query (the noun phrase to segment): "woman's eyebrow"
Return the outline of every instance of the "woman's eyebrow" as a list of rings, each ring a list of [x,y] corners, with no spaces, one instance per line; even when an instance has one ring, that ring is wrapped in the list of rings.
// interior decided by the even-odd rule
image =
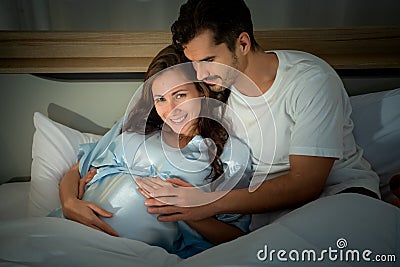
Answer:
[[[184,89],[180,89],[172,93],[172,97],[173,96],[179,93],[183,92],[187,92],[189,90]]]
[[[179,90],[172,92],[171,96],[172,95],[173,96],[179,93],[183,92],[187,92],[189,90],[183,89],[179,89]],[[164,97],[165,95],[166,94],[162,95],[155,95],[152,97]]]

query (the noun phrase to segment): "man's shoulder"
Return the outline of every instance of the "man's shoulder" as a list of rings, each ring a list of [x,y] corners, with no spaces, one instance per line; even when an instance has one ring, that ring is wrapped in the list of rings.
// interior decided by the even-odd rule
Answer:
[[[295,57],[302,58],[318,58],[318,57],[308,52],[299,50],[268,50],[263,52],[268,53],[274,53],[278,55],[278,57],[281,56],[285,56],[292,57],[297,58]]]
[[[335,73],[334,69],[323,59],[313,54],[304,51],[294,50],[277,50],[273,51],[278,56],[280,69],[285,69],[285,72],[289,71],[293,71],[298,72],[303,74],[306,73],[312,75],[316,74],[321,75],[327,74],[326,75]]]

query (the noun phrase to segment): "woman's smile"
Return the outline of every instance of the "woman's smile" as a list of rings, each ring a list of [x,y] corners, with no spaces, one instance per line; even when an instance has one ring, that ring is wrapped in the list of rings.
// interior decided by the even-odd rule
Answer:
[[[187,112],[185,115],[175,118],[171,118],[169,119],[172,123],[176,124],[180,124],[185,121],[185,120],[188,116]]]

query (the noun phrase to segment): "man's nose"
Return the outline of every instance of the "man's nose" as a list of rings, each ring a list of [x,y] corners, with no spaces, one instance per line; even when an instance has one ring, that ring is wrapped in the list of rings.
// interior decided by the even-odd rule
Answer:
[[[209,73],[206,66],[206,62],[199,62],[198,64],[197,62],[195,69],[196,67],[197,79],[201,81],[205,79],[209,76]]]

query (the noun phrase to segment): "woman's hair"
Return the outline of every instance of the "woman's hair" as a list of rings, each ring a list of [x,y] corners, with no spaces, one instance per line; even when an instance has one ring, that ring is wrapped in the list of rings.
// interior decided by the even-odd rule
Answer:
[[[183,53],[177,50],[174,45],[169,45],[158,53],[151,62],[145,75],[145,81],[142,92],[141,98],[137,102],[129,114],[123,126],[123,131],[134,132],[141,134],[149,134],[157,131],[161,131],[164,126],[164,122],[158,114],[155,107],[152,91],[152,82],[154,78],[157,78],[157,74],[167,69],[171,69],[175,66],[182,63],[188,62]],[[221,103],[226,103],[230,90],[226,89],[221,92],[213,92],[202,82],[194,82],[197,90],[206,97],[202,101],[201,112],[197,121],[199,135],[203,137],[212,139],[215,144],[216,152],[209,148],[209,156],[214,159],[211,163],[212,170],[210,174],[206,179],[214,180],[223,173],[223,167],[220,158],[226,142],[229,136],[227,130],[228,125],[226,123],[222,124],[223,108]],[[195,71],[190,63],[186,63],[184,68],[188,81],[195,81]],[[212,99],[220,100],[218,101],[208,101]],[[222,118],[218,122],[216,118]],[[178,72],[182,70],[177,68]]]
[[[214,34],[214,43],[217,44],[225,43],[230,51],[233,52],[235,48],[235,44],[237,39],[242,32],[246,32],[250,38],[252,51],[255,51],[259,46],[254,37],[252,20],[250,11],[243,0],[189,0],[180,7],[180,13],[178,18],[171,27],[171,31],[173,36],[173,42],[180,50],[204,30],[211,30]]]

